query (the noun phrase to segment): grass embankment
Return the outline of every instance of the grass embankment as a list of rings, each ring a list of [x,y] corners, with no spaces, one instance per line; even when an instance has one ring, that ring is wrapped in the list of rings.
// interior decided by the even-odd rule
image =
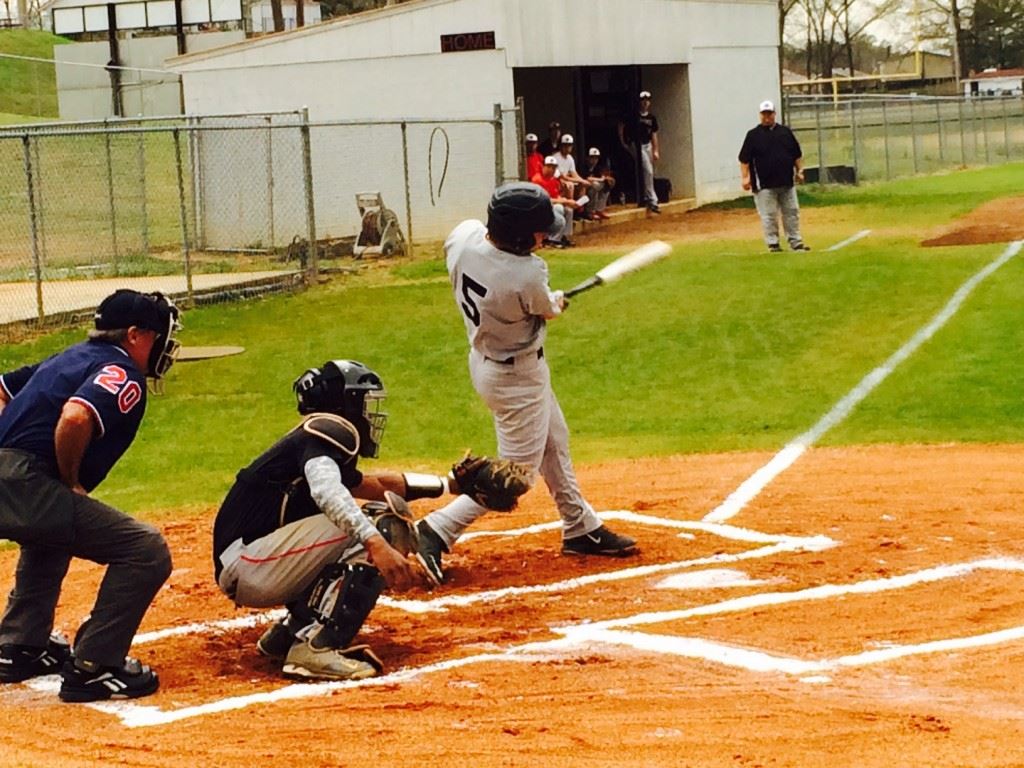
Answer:
[[[0,57],[0,124],[26,122],[41,118],[55,118],[59,116],[56,88],[55,66],[47,63]],[[46,59],[53,59],[53,49],[55,45],[67,44],[69,40],[44,31],[19,29],[0,31],[0,54],[5,54]]]
[[[821,248],[865,227],[886,230],[833,253],[767,255],[755,240],[687,244],[667,260],[622,281],[577,297],[565,317],[550,323],[548,347],[555,387],[573,431],[574,455],[580,461],[694,452],[776,449],[806,429],[940,310],[960,285],[1005,249],[1004,245],[923,249],[917,244],[925,227],[936,226],[992,197],[1017,193],[1024,171],[1017,165],[848,190],[808,190],[806,206],[823,207],[838,223],[834,231],[806,233]],[[137,442],[100,491],[114,505],[139,510],[217,504],[237,471],[296,421],[290,383],[306,368],[340,356],[361,360],[381,373],[389,391],[389,422],[379,466],[442,469],[465,448],[494,451],[491,419],[467,380],[465,335],[440,260],[395,264],[388,272],[341,279],[303,294],[194,310],[185,315],[185,345],[242,344],[244,355],[200,363],[181,363],[172,372],[164,397],[154,398]],[[1013,260],[979,287],[957,315],[824,440],[833,444],[972,441],[1024,442],[1023,350],[1024,260]],[[580,251],[546,252],[555,288],[572,285],[605,264],[613,254]],[[0,350],[0,370],[34,359],[81,336],[69,332]]]

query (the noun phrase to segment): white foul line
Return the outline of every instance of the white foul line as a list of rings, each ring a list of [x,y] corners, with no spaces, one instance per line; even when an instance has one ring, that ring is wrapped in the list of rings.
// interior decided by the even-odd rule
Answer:
[[[708,522],[723,522],[735,516],[775,478],[795,462],[808,448],[816,443],[823,435],[843,421],[858,404],[863,400],[902,363],[951,319],[978,285],[1017,254],[1021,249],[1024,241],[1015,241],[998,257],[962,284],[942,309],[882,364],[869,373],[810,429],[787,444],[764,466],[759,469],[718,506],[702,519]]]
[[[826,249],[827,252],[837,251],[844,247],[853,243],[865,237],[870,234],[872,230],[868,229],[860,231],[848,238]]]

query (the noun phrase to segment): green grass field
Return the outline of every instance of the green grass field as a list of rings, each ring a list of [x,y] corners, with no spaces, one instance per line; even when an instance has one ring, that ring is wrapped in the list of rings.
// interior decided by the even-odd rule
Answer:
[[[0,124],[7,123],[25,122],[24,116],[33,118],[58,116],[55,69],[53,65],[39,62],[0,57]],[[0,31],[0,53],[46,59],[53,59],[53,46],[71,42],[66,39],[47,32],[35,30],[15,29]]]
[[[566,317],[550,323],[548,346],[555,386],[573,432],[574,457],[580,462],[681,453],[777,449],[816,422],[840,398],[939,311],[961,284],[1005,250],[1005,245],[923,249],[916,245],[922,232],[995,197],[1020,193],[1024,166],[1014,165],[848,189],[810,189],[804,197],[805,210],[823,208],[843,222],[836,230],[805,232],[820,249],[862,228],[886,229],[839,251],[768,256],[754,239],[685,244],[668,259],[611,287],[600,288],[576,298]],[[289,384],[306,368],[340,356],[362,360],[381,374],[389,391],[389,422],[380,459],[370,466],[443,469],[465,449],[495,450],[490,418],[467,379],[465,337],[439,258],[334,281],[300,295],[188,311],[181,340],[187,345],[242,344],[245,355],[174,367],[164,397],[153,397],[139,439],[97,494],[117,506],[143,512],[216,505],[238,470],[297,420]],[[981,285],[958,314],[824,440],[825,444],[985,442],[1024,442],[1024,323],[1024,256],[1017,257]],[[609,261],[613,253],[575,250],[546,253],[555,288],[575,284]],[[38,358],[82,337],[79,329],[0,349],[1,370]]]

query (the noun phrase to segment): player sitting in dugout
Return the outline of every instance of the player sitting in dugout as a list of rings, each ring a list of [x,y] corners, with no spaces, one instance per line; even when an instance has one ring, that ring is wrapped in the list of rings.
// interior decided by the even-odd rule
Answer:
[[[445,492],[468,495],[482,505],[495,510],[510,510],[532,483],[533,470],[513,462],[467,457],[446,477],[414,473],[379,472],[364,474],[357,467],[359,457],[377,457],[386,422],[384,386],[378,374],[355,360],[333,360],[304,372],[292,385],[303,420],[240,472],[216,516],[213,535],[214,572],[219,588],[239,606],[256,607],[286,606],[287,616],[269,627],[256,643],[259,653],[284,662],[283,673],[291,678],[341,680],[369,678],[382,672],[382,662],[367,646],[351,644],[385,587],[402,591],[431,577],[409,555],[419,551],[418,533],[406,500],[441,497]],[[366,500],[361,508],[354,499]]]

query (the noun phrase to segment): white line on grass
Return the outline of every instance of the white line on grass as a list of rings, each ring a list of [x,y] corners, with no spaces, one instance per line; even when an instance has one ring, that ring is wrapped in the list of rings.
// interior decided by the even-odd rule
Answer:
[[[868,229],[860,231],[848,238],[826,249],[827,252],[832,252],[837,251],[865,237],[870,234],[872,230]]]
[[[764,466],[759,469],[717,507],[704,517],[704,521],[721,523],[735,516],[775,478],[790,466],[826,433],[844,420],[857,405],[862,401],[902,363],[951,319],[978,285],[1012,258],[1020,251],[1024,241],[1015,241],[998,257],[962,284],[942,309],[882,364],[869,373],[810,429],[787,444]]]

